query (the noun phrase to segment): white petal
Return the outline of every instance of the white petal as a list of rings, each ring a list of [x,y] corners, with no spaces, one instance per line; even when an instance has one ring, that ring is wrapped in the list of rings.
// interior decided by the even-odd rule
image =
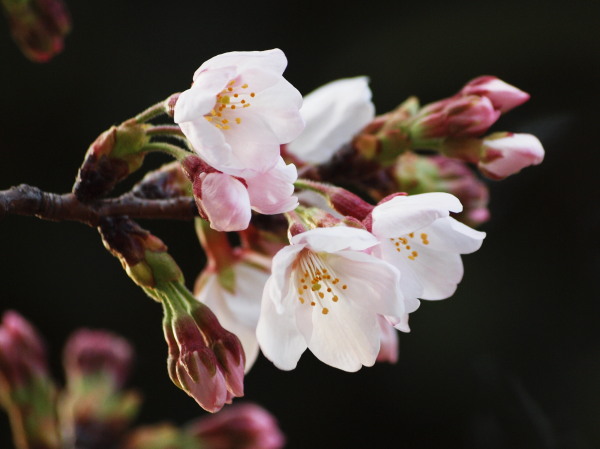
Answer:
[[[380,347],[380,331],[376,313],[366,313],[360,308],[355,307],[349,302],[340,300],[336,307],[332,308],[328,314],[323,314],[318,308],[314,307],[312,312],[313,330],[308,346],[315,356],[329,365],[345,371],[352,372],[359,370],[363,366],[371,366],[375,363]]]
[[[418,257],[410,264],[411,268],[419,278],[423,286],[422,299],[433,300],[445,299],[453,295],[459,283],[463,276],[463,265],[460,255],[452,253],[431,250],[420,252]]]
[[[387,239],[383,239],[380,246],[374,254],[391,264],[401,273],[400,286],[401,284],[401,290],[405,298],[418,298],[422,297],[423,291],[423,285],[420,279],[411,267],[411,260],[406,256],[410,254],[408,251],[399,253],[398,255],[396,246]]]
[[[217,96],[225,87],[231,78],[235,75],[235,71],[229,68],[225,68],[214,71],[205,72],[199,77],[191,88],[181,93],[175,105],[174,116],[174,122],[179,123],[196,120],[211,112],[215,105]]]
[[[427,247],[433,250],[444,251],[465,254],[473,253],[480,248],[486,235],[484,232],[477,231],[456,220],[451,217],[446,217],[435,221],[431,225],[421,229],[420,232],[427,234],[428,243]]]
[[[236,179],[228,175],[219,173],[210,173],[202,180],[202,195],[201,202],[210,222],[211,228],[225,232],[244,230],[248,227],[250,221],[251,215],[250,203],[246,187]]]
[[[284,78],[280,78],[278,83],[258,94],[256,96],[251,108],[255,107],[257,111],[261,114],[265,121],[277,136],[280,144],[288,143],[299,136],[304,130],[304,121],[300,113],[300,108],[302,104],[302,97],[298,90],[294,87]]]
[[[194,75],[194,80],[205,70],[212,70],[218,68],[229,66],[233,66],[237,67],[239,72],[251,68],[256,67],[282,74],[287,64],[287,60],[283,52],[279,49],[271,49],[273,50],[244,52],[235,51],[218,55],[204,62],[198,69]]]
[[[357,77],[335,81],[320,87],[305,97],[301,112],[306,124],[305,129],[301,135],[288,145],[288,150],[303,161],[318,164],[325,162],[338,150],[373,119],[375,109],[371,99],[371,92],[368,86],[368,77]]]
[[[292,164],[286,165],[280,156],[278,164],[271,170],[253,178],[244,179],[248,186],[248,191],[252,208],[257,211],[264,214],[275,214],[287,212],[296,208],[298,204],[297,197],[293,196],[294,190],[294,182],[297,178],[296,166]]]
[[[291,244],[305,244],[313,250],[317,252],[334,252],[348,249],[359,251],[367,249],[380,243],[372,234],[365,230],[343,226],[336,226],[327,228],[317,228],[298,234],[291,239]]]
[[[283,248],[274,256],[272,264],[272,274],[273,282],[270,288],[277,289],[271,294],[277,307],[281,307],[281,305],[284,293],[288,291],[291,278],[293,265],[298,256],[298,253],[304,249],[305,245],[301,244],[296,245],[290,245]]]
[[[203,117],[196,120],[184,122],[179,124],[180,128],[192,145],[195,152],[210,165],[218,169],[218,167],[225,167],[232,165],[233,153],[232,149],[226,141],[223,133]]]
[[[257,338],[263,354],[279,368],[283,370],[291,370],[295,368],[300,357],[307,347],[306,341],[297,328],[295,317],[292,310],[284,310],[279,314],[275,308],[275,299],[271,297],[269,292],[273,291],[269,285],[275,282],[271,277],[267,282],[261,308],[261,313],[257,328]]]
[[[440,218],[449,216],[449,211],[456,212],[462,211],[462,206],[459,200],[451,194],[439,192],[407,196],[398,196],[375,207],[372,214],[373,220],[373,233],[379,237],[395,237],[410,233],[430,224]]]
[[[235,334],[241,341],[246,357],[246,373],[251,367],[258,356],[258,343],[256,339],[256,327],[260,313],[260,307],[262,296],[262,291],[269,275],[263,271],[239,262],[233,266],[235,278],[235,294],[230,293],[220,285],[216,274],[212,273],[206,276],[202,289],[196,295],[197,299],[209,306],[218,319],[221,325],[227,330]]]
[[[351,302],[353,306],[367,310],[371,313],[386,315],[400,316],[406,312],[403,296],[400,289],[401,275],[393,266],[386,262],[370,255],[354,251],[341,251],[335,254],[322,255],[322,259],[330,269],[331,275],[339,278],[340,282],[336,286],[340,290],[334,291],[340,298],[339,302]],[[344,284],[347,288],[343,289]]]
[[[267,171],[276,165],[280,157],[280,144],[275,134],[259,115],[252,113],[251,107],[233,115],[230,122],[234,122],[236,117],[241,119],[240,124],[232,124],[230,128],[222,131],[225,140],[232,149],[233,153],[230,161],[223,165],[212,165],[219,170],[234,175],[241,174],[240,169],[250,169],[261,172]],[[231,171],[232,168],[239,171]]]

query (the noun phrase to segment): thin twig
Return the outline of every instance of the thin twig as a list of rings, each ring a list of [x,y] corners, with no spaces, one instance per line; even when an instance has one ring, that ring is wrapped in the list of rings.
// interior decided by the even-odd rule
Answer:
[[[98,200],[91,203],[82,203],[71,193],[61,195],[45,192],[36,187],[23,184],[0,192],[0,220],[7,215],[16,215],[35,216],[41,219],[53,221],[77,221],[93,227],[97,226],[102,217],[124,215],[134,218],[184,220],[190,220],[198,215],[194,199],[190,197],[180,197],[169,199],[146,199],[137,197],[129,193],[116,198]]]

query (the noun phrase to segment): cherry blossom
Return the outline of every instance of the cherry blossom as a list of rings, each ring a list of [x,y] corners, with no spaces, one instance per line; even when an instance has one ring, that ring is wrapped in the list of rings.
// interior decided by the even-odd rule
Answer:
[[[438,192],[407,196],[397,196],[376,206],[372,213],[372,233],[382,243],[376,250],[378,255],[384,260],[395,266],[402,273],[401,286],[403,294],[407,297],[417,297],[430,300],[446,299],[454,293],[463,275],[463,266],[460,254],[472,253],[480,248],[485,234],[469,227],[449,216],[450,212],[462,212],[462,206],[459,200],[451,194]]]
[[[272,274],[265,286],[257,332],[259,344],[265,356],[281,369],[288,370],[294,369],[302,353],[308,348],[320,360],[334,367],[351,372],[374,364],[380,351],[381,330],[378,315],[400,317],[415,310],[418,306],[418,301],[405,300],[400,290],[400,274],[393,266],[365,252],[378,244],[377,238],[365,230],[343,226],[317,228],[298,234],[291,238],[291,244],[277,253],[273,259]]]
[[[180,94],[174,109],[174,121],[178,123],[195,150],[209,165],[222,172],[237,176],[243,175],[247,169],[259,172],[268,171],[277,164],[280,153],[280,145],[290,142],[300,134],[304,126],[299,110],[302,103],[301,95],[282,75],[287,63],[284,53],[278,49],[257,52],[232,52],[218,55],[203,63],[194,74],[192,87]]]

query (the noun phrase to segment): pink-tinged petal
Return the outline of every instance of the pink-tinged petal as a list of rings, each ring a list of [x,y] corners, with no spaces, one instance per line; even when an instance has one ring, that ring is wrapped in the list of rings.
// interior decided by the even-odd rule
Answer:
[[[478,250],[481,246],[486,233],[475,230],[458,221],[451,217],[447,217],[437,220],[429,226],[422,228],[419,232],[425,234],[428,244],[421,246],[433,250],[450,252],[464,254],[472,253]]]
[[[290,143],[287,148],[289,152],[304,161],[316,164],[324,163],[338,150],[374,118],[375,109],[371,99],[371,92],[368,86],[368,77],[358,77],[338,80],[327,84],[317,89],[306,96],[300,112],[306,123],[306,127],[300,136]]]
[[[280,156],[278,164],[272,169],[256,177],[244,179],[248,186],[248,191],[252,208],[258,212],[265,214],[275,214],[287,212],[295,209],[298,205],[297,197],[293,196],[294,190],[294,183],[297,178],[296,166],[292,164],[286,165]]]
[[[398,336],[396,330],[390,322],[384,317],[378,314],[377,318],[380,329],[380,349],[376,361],[379,362],[388,362],[394,364],[398,361]]]
[[[400,317],[395,317],[387,316],[385,317],[386,321],[396,329],[406,333],[410,333],[409,320],[409,315],[405,314]]]
[[[287,59],[284,53],[279,49],[270,49],[272,50],[243,52],[238,51],[230,52],[218,55],[204,62],[197,70],[194,75],[194,80],[205,70],[211,70],[223,67],[232,66],[238,67],[238,72],[257,67],[266,70],[282,74],[287,65]]]
[[[544,160],[544,150],[542,144],[535,136],[528,134],[506,133],[494,133],[484,139],[481,152],[481,157],[478,167],[485,175],[493,179],[502,179],[518,172],[522,169],[531,165],[538,165]]]
[[[339,302],[349,300],[356,307],[365,309],[378,314],[398,316],[410,311],[405,310],[404,298],[400,289],[401,276],[400,272],[387,262],[365,253],[354,251],[340,251],[335,254],[323,254],[321,257],[333,277],[338,277],[340,281],[335,287],[334,291],[340,298]]]
[[[352,372],[358,371],[362,366],[371,366],[375,363],[380,347],[380,330],[376,314],[368,313],[348,301],[342,299],[324,315],[317,307],[313,307],[312,316],[313,330],[308,346],[316,357],[329,365],[345,371]]]
[[[271,286],[275,281],[271,277],[267,282],[261,308],[261,313],[257,327],[257,338],[263,354],[279,368],[283,370],[291,370],[295,368],[300,357],[307,347],[307,343],[297,327],[295,317],[292,310],[283,310],[282,313],[278,313],[275,307],[275,302],[282,300],[270,296],[278,289],[272,289]]]
[[[246,187],[239,181],[231,176],[220,173],[210,173],[202,180],[202,195],[201,202],[209,220],[211,228],[224,232],[238,231],[246,229],[249,224],[251,216],[250,202]]]
[[[374,209],[372,214],[373,222],[373,233],[381,238],[390,237],[395,237],[410,233],[430,224],[440,218],[449,216],[449,212],[462,212],[462,206],[459,200],[451,194],[439,192],[405,196],[397,196],[388,201],[378,205]]]
[[[225,68],[213,71],[204,72],[195,82],[191,88],[181,93],[175,105],[174,118],[174,122],[179,123],[197,120],[210,112],[215,106],[218,94],[224,89],[227,84],[235,74],[235,70],[231,68]]]
[[[379,244],[379,241],[372,234],[365,230],[343,226],[338,226],[327,228],[317,228],[298,234],[291,239],[292,245],[305,244],[317,252],[327,252],[331,253],[343,250],[350,250],[361,251]]]
[[[493,76],[482,76],[470,81],[464,86],[460,93],[466,95],[475,95],[484,96],[490,99],[495,108],[504,113],[524,103],[530,98],[529,94]]]

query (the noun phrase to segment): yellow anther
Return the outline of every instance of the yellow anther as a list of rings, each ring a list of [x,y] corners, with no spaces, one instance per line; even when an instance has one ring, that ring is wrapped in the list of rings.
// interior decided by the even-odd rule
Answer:
[[[323,307],[322,312],[324,315],[328,314],[329,311],[328,308],[324,308]]]
[[[315,306],[316,304],[314,301],[310,303],[311,306]]]
[[[234,105],[229,106],[232,108],[230,109],[236,109],[236,106]]]
[[[345,289],[343,290],[347,289],[347,285],[344,284],[342,287],[342,289]]]
[[[250,107],[250,104],[244,104],[243,106],[244,108],[249,107]]]
[[[300,287],[298,290],[299,295],[300,294],[304,293],[303,292],[303,291]]]
[[[235,93],[233,96],[236,98],[240,97],[239,96],[239,94]]]
[[[255,93],[253,91],[250,95],[251,97],[255,97]]]
[[[313,291],[317,291],[321,289],[321,285],[317,283],[315,283],[311,286],[311,290]]]
[[[227,124],[229,121],[227,119],[223,119],[222,122],[223,124]]]
[[[409,250],[411,249],[411,246],[410,245],[406,245],[406,249]]]
[[[208,121],[210,121],[208,122],[212,121],[213,117],[207,116],[203,117]]]
[[[301,297],[298,298],[301,303],[304,304],[305,300]]]
[[[318,292],[319,297],[322,299],[324,298],[324,294],[322,292]]]
[[[241,102],[243,104],[247,103],[245,102],[247,101],[242,99]]]
[[[412,256],[417,257],[418,257],[418,252],[416,251],[412,251]]]
[[[226,89],[230,92],[234,90],[233,89],[232,87],[228,87],[228,89]]]
[[[226,95],[224,96],[222,96],[219,100],[220,103],[225,104],[229,104],[230,102],[230,96]]]
[[[414,238],[414,233],[411,232],[409,235],[410,238]]]
[[[248,88],[248,84],[243,84],[241,87],[245,89]]]
[[[303,289],[306,289],[304,290],[308,289],[308,286],[307,285],[303,285]]]
[[[337,297],[339,296],[334,295],[332,298],[333,302],[337,302],[339,298]]]
[[[331,292],[332,290],[329,286],[327,289],[327,292]]]

